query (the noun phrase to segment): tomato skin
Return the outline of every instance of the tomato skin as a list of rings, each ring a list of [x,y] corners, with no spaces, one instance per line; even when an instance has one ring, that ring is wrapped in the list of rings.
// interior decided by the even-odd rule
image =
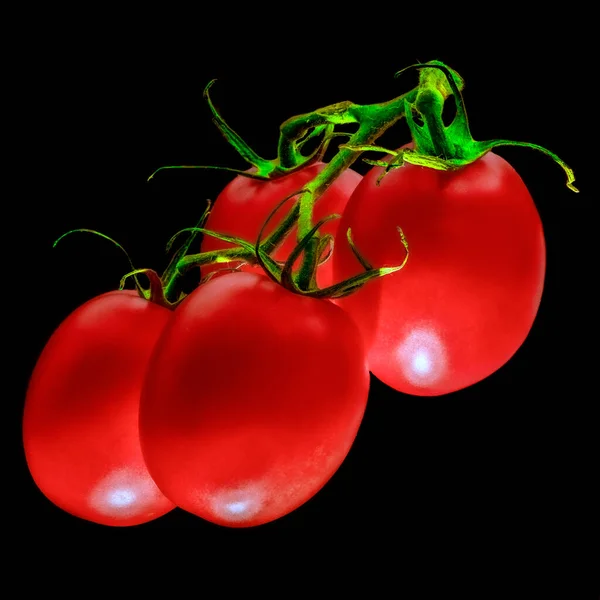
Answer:
[[[241,272],[218,276],[194,291],[178,308],[157,344],[142,394],[140,410],[140,431],[142,448],[148,469],[161,490],[179,507],[213,523],[231,527],[248,527],[267,523],[288,514],[316,494],[340,466],[355,439],[366,406],[369,380],[360,333],[350,318],[331,302],[293,295],[261,274]]]
[[[221,192],[215,201],[205,225],[207,229],[217,232],[240,237],[250,242],[255,242],[262,226],[271,212],[286,196],[300,190],[326,167],[326,163],[318,162],[293,173],[271,181],[256,180],[240,175],[231,181]],[[350,196],[363,177],[356,172],[348,168],[331,185],[315,204],[313,216],[313,224],[329,215],[342,213]],[[276,260],[285,260],[296,245],[296,228],[294,228],[280,247],[272,254]],[[266,236],[272,232],[290,210],[299,196],[296,196],[283,205],[278,211],[265,229]],[[330,259],[317,270],[317,282],[320,287],[327,287],[333,281]],[[216,238],[205,235],[202,244],[202,252],[231,247],[231,245]],[[329,233],[335,235],[340,220],[336,219],[328,222],[319,231],[321,235]],[[212,271],[230,267],[240,263],[235,262],[202,267],[202,274],[206,275]],[[262,268],[257,265],[243,265],[242,270],[250,272],[263,273]]]
[[[103,525],[120,526],[136,525],[156,519],[174,508],[174,504],[162,495],[150,477],[144,463],[139,441],[138,416],[141,387],[153,346],[172,314],[169,310],[144,300],[135,291],[113,291],[91,299],[68,316],[51,336],[35,366],[27,391],[22,428],[25,455],[31,475],[41,492],[58,507],[77,517]]]
[[[363,178],[349,202],[340,224],[340,232],[351,226],[354,242],[368,260],[376,266],[401,264],[404,252],[395,226],[402,227],[409,245],[410,256],[404,269],[368,284],[354,295],[340,300],[339,304],[352,315],[365,336],[371,373],[399,392],[423,396],[441,395],[464,388],[484,379],[505,364],[519,348],[531,329],[541,300],[545,271],[545,243],[541,220],[525,184],[509,163],[492,152],[458,171],[445,172],[409,165],[390,171],[377,187],[375,182],[383,169],[375,167]],[[332,259],[335,279],[339,280],[361,272],[347,245],[338,243]]]

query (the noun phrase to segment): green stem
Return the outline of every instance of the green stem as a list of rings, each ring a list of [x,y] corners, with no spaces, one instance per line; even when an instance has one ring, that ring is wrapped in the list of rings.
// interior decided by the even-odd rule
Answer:
[[[290,118],[283,123],[280,128],[280,137],[278,149],[278,155],[279,163],[282,169],[293,169],[303,164],[306,159],[299,151],[304,141],[322,128],[338,124],[345,124],[357,122],[353,118],[351,112],[353,105],[350,101],[345,101],[318,109],[312,112]],[[309,133],[312,128],[313,132]]]
[[[195,227],[188,230],[189,235],[186,241],[177,251],[171,259],[161,278],[163,286],[163,293],[166,300],[170,302],[176,302],[179,298],[177,292],[177,284],[181,274],[178,268],[178,263],[186,254],[193,242],[196,240],[201,227],[206,220],[210,212],[211,204],[209,200],[206,208]],[[177,236],[177,233],[169,241],[167,245],[167,253],[170,249]]]
[[[190,268],[212,263],[228,263],[236,261],[259,263],[271,278],[295,292],[312,297],[341,297],[360,289],[367,281],[402,269],[408,259],[408,244],[401,229],[397,229],[406,252],[403,263],[397,267],[374,268],[355,246],[348,229],[346,241],[366,272],[322,290],[317,288],[315,272],[329,239],[319,236],[318,230],[332,215],[313,225],[313,206],[337,178],[358,159],[364,151],[385,151],[373,143],[402,117],[406,117],[415,147],[387,152],[395,158],[384,164],[380,161],[366,161],[386,167],[382,175],[406,162],[434,169],[446,170],[459,168],[476,160],[492,148],[501,145],[520,145],[540,150],[555,160],[567,173],[567,186],[575,192],[573,171],[552,152],[534,144],[504,140],[477,142],[471,136],[461,93],[464,83],[458,74],[439,61],[409,66],[420,70],[419,84],[415,89],[387,102],[369,105],[358,105],[345,101],[288,119],[281,125],[277,159],[270,161],[262,159],[222,120],[208,97],[209,84],[206,95],[216,124],[229,142],[236,147],[241,156],[258,169],[251,176],[271,180],[292,172],[321,159],[331,139],[337,135],[348,135],[348,143],[339,146],[337,153],[314,179],[282,201],[266,220],[254,245],[244,240],[192,227],[232,244],[232,248],[178,257],[165,289],[167,302],[172,297],[175,279]],[[284,266],[269,256],[297,224],[297,245]],[[293,206],[273,232],[263,242],[262,234],[275,212],[293,196],[299,196]],[[451,94],[456,99],[457,113],[450,126],[445,126],[442,119],[444,103]],[[322,135],[318,148],[308,158],[300,152],[306,142]],[[335,133],[335,125],[358,124],[355,134]],[[302,260],[299,274],[292,273],[294,261],[301,256]],[[417,124],[414,117],[417,113],[421,115],[424,124]]]
[[[280,158],[282,162],[288,155],[288,147],[285,142],[285,138],[303,133],[307,128],[326,123],[341,124],[358,123],[359,127],[347,142],[347,146],[358,147],[373,144],[380,136],[405,115],[405,107],[415,101],[422,85],[426,84],[434,88],[445,99],[452,91],[436,69],[422,69],[420,86],[390,101],[369,105],[355,105],[349,102],[339,103],[317,111],[288,120],[282,126],[282,139],[279,146]],[[303,239],[311,229],[314,204],[337,177],[360,157],[360,151],[350,148],[341,148],[322,172],[306,185],[307,191],[299,199],[298,240]],[[310,286],[319,239],[315,236],[307,246],[298,277],[298,287],[306,291]]]
[[[313,209],[315,203],[338,177],[358,159],[361,153],[359,147],[372,145],[374,141],[405,115],[405,108],[415,101],[424,81],[435,88],[436,86],[444,98],[452,93],[445,78],[438,69],[427,69],[428,63],[422,65],[421,82],[418,87],[390,101],[369,105],[357,105],[347,101],[334,104],[287,120],[281,125],[277,159],[268,166],[248,148],[246,144],[223,121],[208,98],[210,107],[217,125],[229,142],[235,146],[243,157],[262,168],[269,178],[289,173],[322,156],[323,150],[335,135],[349,135],[348,147],[340,147],[337,153],[326,166],[305,188],[279,225],[259,246],[259,255],[241,247],[232,248],[224,251],[201,253],[184,257],[177,264],[178,271],[183,272],[190,268],[217,261],[245,260],[263,263],[263,258],[272,252],[298,221],[297,240],[303,244],[304,252],[301,267],[297,278],[296,287],[301,293],[313,290],[315,268],[322,250],[321,237],[317,234],[310,236],[313,226]],[[306,140],[323,133],[323,139],[319,148],[308,158],[301,154],[301,149]],[[334,126],[344,124],[358,124],[358,129],[351,135],[334,132]],[[457,76],[458,85],[462,87],[462,80]]]
[[[385,103],[361,106],[348,103],[334,105],[335,109],[331,113],[334,122],[343,124],[359,123],[359,129],[349,138],[348,145],[358,145],[369,144],[373,142],[403,116],[405,95]],[[311,230],[314,204],[337,178],[358,159],[361,153],[348,149],[340,149],[323,170],[311,182],[306,185],[307,191],[301,195],[298,201],[298,240],[303,240]],[[298,287],[305,291],[309,287],[319,241],[316,235],[306,246],[298,278]],[[301,132],[310,120],[307,115],[299,117],[299,122],[287,121],[282,129],[282,137]],[[316,123],[321,123],[329,114],[322,108],[313,114]],[[280,145],[280,150],[286,146]],[[344,107],[342,112],[340,106]]]

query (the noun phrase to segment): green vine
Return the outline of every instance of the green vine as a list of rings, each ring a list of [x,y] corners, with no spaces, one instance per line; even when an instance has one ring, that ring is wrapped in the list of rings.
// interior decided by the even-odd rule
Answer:
[[[258,156],[224,120],[213,105],[209,92],[215,80],[207,85],[204,93],[213,117],[213,121],[225,138],[237,151],[240,156],[253,167],[250,171],[234,171],[245,176],[268,180],[289,174],[322,158],[331,140],[337,136],[349,136],[348,144],[342,146],[321,172],[301,190],[297,191],[280,204],[298,195],[297,200],[277,228],[265,241],[256,244],[253,256],[248,247],[235,240],[224,240],[237,245],[233,248],[209,253],[201,253],[183,257],[176,266],[182,273],[189,269],[220,260],[224,262],[239,259],[259,263],[268,275],[297,293],[321,297],[338,297],[357,290],[370,279],[392,272],[405,266],[407,254],[401,266],[382,269],[369,269],[355,279],[340,283],[325,290],[317,289],[315,273],[322,258],[323,249],[330,240],[321,236],[312,221],[314,204],[331,184],[360,157],[361,152],[354,148],[367,147],[404,116],[406,101],[414,100],[422,85],[435,86],[445,98],[453,92],[438,70],[424,68],[419,85],[413,90],[390,101],[369,105],[358,105],[348,101],[334,104],[287,120],[281,125],[277,157],[270,161]],[[289,233],[297,222],[297,245],[293,254],[297,258],[302,257],[299,273],[292,273],[290,265],[280,265],[268,256]],[[307,141],[320,136],[322,140],[310,156],[302,155],[302,148]],[[352,134],[335,131],[335,125],[358,124],[358,129]],[[202,166],[168,166],[161,169],[184,168],[221,168]],[[407,248],[403,234],[400,241]],[[456,75],[457,80],[462,87],[462,80]],[[210,234],[220,237],[215,231]]]
[[[181,233],[189,236],[174,254],[161,278],[152,270],[134,268],[124,276],[121,286],[132,276],[141,296],[170,308],[176,307],[186,295],[178,291],[180,277],[190,269],[210,264],[226,264],[238,261],[260,265],[268,276],[292,292],[313,297],[336,298],[355,292],[371,280],[402,269],[410,256],[408,243],[399,227],[399,241],[404,249],[404,258],[397,267],[375,268],[354,244],[350,231],[346,231],[346,241],[365,272],[321,290],[316,283],[316,270],[331,254],[335,241],[331,235],[321,235],[319,231],[324,224],[339,215],[331,215],[313,224],[314,206],[331,184],[365,152],[383,152],[391,157],[385,160],[363,159],[366,163],[385,167],[378,182],[392,169],[408,163],[439,170],[459,169],[477,160],[493,148],[503,145],[525,146],[545,153],[563,168],[567,176],[567,187],[576,192],[573,171],[554,153],[536,144],[509,140],[475,141],[471,135],[462,93],[464,82],[456,72],[440,61],[430,62],[412,65],[396,73],[396,78],[411,68],[419,70],[419,82],[415,88],[389,101],[366,105],[341,102],[290,118],[281,125],[276,158],[269,160],[260,157],[225,121],[215,107],[210,96],[213,80],[205,87],[204,94],[214,123],[226,140],[251,167],[247,171],[217,166],[167,166],[157,169],[148,179],[165,169],[218,169],[265,181],[283,177],[322,159],[332,140],[339,136],[348,137],[323,169],[309,182],[282,200],[267,218],[256,240],[247,240],[208,230],[202,226],[206,219],[210,206],[195,227],[184,229],[173,236],[166,247],[168,252]],[[377,139],[405,116],[414,147],[390,150],[376,144]],[[229,244],[228,248],[207,252],[187,254],[198,234],[213,236]],[[296,246],[285,262],[274,260],[271,255],[297,225]],[[294,202],[274,230],[264,238],[265,227],[279,210],[292,199]],[[456,115],[448,127],[442,120],[444,104],[452,95],[456,104]],[[337,125],[357,124],[355,133],[336,131]],[[317,140],[317,148],[307,155],[302,152],[307,142]],[[137,277],[144,273],[151,283],[148,289],[142,287]],[[301,267],[295,272],[293,266],[299,258]],[[112,238],[99,234],[119,246]]]

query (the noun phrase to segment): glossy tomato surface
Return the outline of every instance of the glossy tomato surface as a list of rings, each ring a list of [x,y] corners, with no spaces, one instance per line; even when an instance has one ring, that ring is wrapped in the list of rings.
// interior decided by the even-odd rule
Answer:
[[[509,163],[496,154],[490,153],[470,165],[452,172],[444,172],[408,164],[389,172],[377,187],[381,167],[375,167],[364,177],[349,202],[340,224],[340,232],[352,228],[354,242],[367,259],[376,266],[400,264],[405,254],[395,226],[403,228],[411,254],[404,269],[368,284],[355,294],[339,301],[360,326],[367,344],[370,369],[380,380],[399,391],[422,396],[440,395],[464,388],[487,377],[507,362],[523,343],[533,324],[541,300],[545,270],[545,242],[540,217],[525,184]],[[332,260],[335,279],[343,279],[361,271],[347,244],[338,242]]]
[[[138,417],[141,388],[149,358],[155,343],[171,315],[170,311],[145,300],[132,291],[114,291],[92,299],[70,314],[52,335],[35,366],[27,392],[23,421],[23,443],[28,467],[35,482],[44,495],[59,507],[75,516],[103,525],[124,526],[140,524],[155,519],[174,508],[155,485],[144,464],[139,441]]]
[[[260,181],[239,175],[225,187],[216,199],[205,225],[207,229],[221,233],[238,236],[250,242],[255,243],[262,226],[271,212],[286,196],[300,190],[326,167],[326,163],[316,163],[292,174],[270,181]],[[314,224],[328,215],[342,213],[350,196],[362,178],[357,172],[347,168],[331,185],[315,204],[313,220]],[[282,245],[272,254],[276,260],[285,260],[296,245],[296,228],[294,228]],[[294,197],[281,207],[265,229],[265,234],[272,232],[293,206],[298,197]],[[332,278],[331,261],[327,261],[317,271],[317,282],[321,288],[331,284]],[[202,252],[231,247],[231,245],[216,238],[206,235],[202,243]],[[329,233],[335,234],[339,222],[339,218],[326,223],[319,231],[321,235]],[[214,270],[234,266],[238,263],[203,267],[201,272],[205,275]],[[261,266],[244,266],[241,270],[262,273]]]
[[[216,524],[233,527],[245,527],[263,524],[290,513],[317,493],[343,462],[357,434],[367,402],[369,381],[361,335],[349,316],[332,303],[295,295],[262,275],[240,272],[220,276],[199,287],[181,303],[157,344],[144,387],[140,410],[141,444],[148,469],[161,490],[180,508]]]

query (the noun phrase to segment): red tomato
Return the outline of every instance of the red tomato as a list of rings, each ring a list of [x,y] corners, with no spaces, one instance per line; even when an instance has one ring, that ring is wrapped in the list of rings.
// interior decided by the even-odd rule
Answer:
[[[260,525],[286,515],[310,499],[335,473],[350,449],[362,419],[368,397],[369,379],[360,332],[347,314],[331,302],[293,294],[263,275],[242,272],[223,275],[194,290],[178,307],[156,346],[143,390],[140,411],[140,437],[147,467],[160,489],[181,508],[218,525],[244,527]]]
[[[316,163],[292,174],[270,181],[255,180],[239,175],[224,188],[216,199],[205,225],[208,230],[240,237],[254,244],[262,226],[273,209],[287,196],[301,189],[326,167],[326,163]],[[341,214],[350,196],[363,176],[348,168],[327,190],[315,204],[313,220],[315,224],[321,219],[334,213]],[[296,244],[296,228],[294,228],[285,241],[272,255],[277,260],[286,260]],[[265,235],[274,230],[292,207],[299,196],[291,199],[281,207],[265,229]],[[327,261],[317,270],[317,282],[320,287],[326,287],[332,283],[331,261]],[[202,252],[231,247],[231,245],[216,238],[206,235],[202,243]],[[319,231],[321,235],[329,233],[335,235],[339,223],[339,219],[327,222]],[[233,266],[240,263],[220,264],[202,267],[203,276],[215,270]],[[262,269],[259,265],[251,266],[246,265],[241,269],[250,272],[262,273]]]
[[[369,283],[354,295],[341,299],[338,303],[353,316],[365,336],[371,373],[398,391],[421,396],[441,395],[464,388],[487,377],[507,362],[522,344],[532,327],[540,303],[545,273],[545,242],[540,218],[525,184],[508,162],[491,152],[470,165],[452,172],[444,172],[408,164],[389,172],[377,187],[376,180],[383,170],[376,166],[364,178],[349,201],[340,224],[340,232],[351,228],[354,241],[367,260],[377,266],[400,264],[403,253],[396,226],[403,228],[410,250],[410,256],[403,270]],[[336,282],[361,271],[348,246],[338,241],[332,260]]]
[[[172,312],[145,300],[133,291],[114,291],[94,298],[75,310],[57,329],[45,347],[35,367],[27,392],[23,422],[23,437],[26,459],[33,479],[44,495],[60,508],[80,518],[104,525],[123,526],[145,523],[169,512],[174,506],[157,488],[145,467],[139,441],[138,416],[141,387],[152,349]]]

